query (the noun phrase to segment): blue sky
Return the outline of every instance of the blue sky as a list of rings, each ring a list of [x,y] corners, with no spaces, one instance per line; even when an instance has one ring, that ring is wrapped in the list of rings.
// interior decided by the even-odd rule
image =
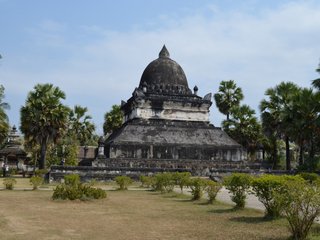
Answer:
[[[235,1],[147,0],[92,1],[76,0],[63,1],[35,0],[0,0],[0,53],[3,57],[0,61],[0,82],[6,89],[6,100],[12,106],[8,113],[10,123],[19,126],[19,110],[24,103],[28,93],[38,83],[52,83],[62,89],[67,95],[66,104],[71,107],[77,104],[88,107],[100,135],[102,133],[103,115],[111,106],[129,98],[134,88],[138,86],[142,72],[149,62],[156,58],[163,44],[167,46],[172,58],[180,64],[186,73],[190,88],[197,84],[201,96],[210,92],[215,93],[221,80],[234,79],[244,92],[245,98],[243,103],[248,104],[258,112],[258,104],[264,97],[264,91],[269,87],[273,87],[283,81],[292,81],[303,87],[309,87],[311,80],[318,77],[315,69],[319,63],[320,51],[320,1],[266,1],[251,0]],[[218,112],[214,103],[211,108],[211,122],[218,126],[224,117]]]

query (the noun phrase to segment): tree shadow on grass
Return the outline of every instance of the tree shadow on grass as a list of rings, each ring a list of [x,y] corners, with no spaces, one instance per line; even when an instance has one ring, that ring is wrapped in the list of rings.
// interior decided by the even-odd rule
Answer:
[[[272,219],[258,216],[259,217],[255,216],[254,217],[250,216],[242,216],[240,217],[236,217],[230,218],[230,221],[237,222],[252,224],[256,224],[268,222],[272,221]]]
[[[212,213],[223,214],[228,213],[232,213],[238,211],[234,208],[228,208],[224,209],[217,209],[209,210],[208,212]]]

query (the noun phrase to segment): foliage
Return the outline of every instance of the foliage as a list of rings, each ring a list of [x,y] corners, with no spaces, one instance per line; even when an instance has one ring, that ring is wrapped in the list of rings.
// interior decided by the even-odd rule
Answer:
[[[73,107],[75,108],[70,111],[69,118],[69,126],[68,135],[70,136],[74,136],[81,146],[87,145],[92,139],[94,135],[95,127],[93,123],[91,122],[92,118],[90,115],[87,115],[87,111],[88,111],[87,107],[82,107],[78,105],[76,105]]]
[[[308,234],[313,223],[315,219],[320,213],[320,185],[312,185],[305,181],[288,181],[286,184],[286,193],[278,193],[275,195],[278,202],[280,202],[283,215],[285,216],[289,223],[290,229],[293,239],[302,240],[307,239]]]
[[[201,198],[206,187],[207,181],[205,179],[199,178],[191,178],[188,185],[190,187],[192,196],[192,200],[197,200],[201,199]]]
[[[206,183],[205,192],[207,193],[208,197],[208,201],[211,205],[213,203],[216,198],[216,197],[218,193],[222,187],[223,186],[219,183],[211,180],[208,180]]]
[[[153,190],[158,191],[159,191],[162,193],[168,192],[172,192],[174,188],[175,184],[174,180],[173,175],[172,173],[168,173],[164,172],[166,173],[159,173],[153,176],[152,185]]]
[[[4,92],[5,88],[1,85],[0,86],[0,144],[3,143],[6,138],[8,134],[9,128],[9,124],[8,117],[5,111],[5,110],[10,109],[9,103],[3,102],[3,100],[5,96]]]
[[[234,80],[231,80],[227,81],[222,81],[220,84],[218,93],[214,94],[214,98],[216,103],[216,105],[220,112],[227,116],[227,120],[229,120],[230,111],[232,107],[234,107],[239,106],[240,102],[243,98],[244,97],[241,88],[237,87],[236,82],[235,84]]]
[[[312,184],[313,183],[318,182],[316,181],[320,180],[320,176],[318,174],[314,173],[304,172],[300,172],[298,176],[302,177],[305,180]]]
[[[3,181],[3,183],[5,187],[5,189],[9,190],[13,190],[14,186],[17,182],[14,178],[4,178]]]
[[[224,179],[224,185],[228,191],[232,194],[231,199],[235,204],[236,202],[236,208],[241,209],[243,209],[245,206],[246,195],[251,185],[252,178],[250,175],[241,173],[233,173],[233,174],[229,176]]]
[[[59,184],[54,190],[52,198],[54,200],[60,199],[63,200],[74,200],[78,199],[80,200],[95,199],[99,199],[106,198],[107,195],[105,191],[99,188],[95,188],[93,187],[93,183],[89,183],[85,184],[80,182],[80,178],[79,175],[73,174],[72,175],[68,175],[64,176],[65,183]]]
[[[253,178],[252,183],[251,182],[253,192],[257,197],[262,204],[264,205],[266,210],[265,215],[266,218],[276,218],[280,217],[281,209],[280,203],[276,201],[275,197],[274,197],[277,192],[279,194],[284,192],[285,188],[285,182],[286,178],[281,176],[278,176],[266,174],[259,177]]]
[[[296,130],[293,125],[293,116],[294,96],[300,91],[299,87],[295,84],[291,82],[281,82],[280,84],[266,90],[265,94],[268,98],[261,101],[260,105],[262,124],[264,131],[267,136],[271,137],[274,144],[276,144],[276,139],[284,139],[286,144],[286,166],[287,170],[291,170],[291,164],[290,151],[289,146],[292,135]],[[273,158],[274,162],[274,167],[276,167],[277,151],[274,146]]]
[[[62,137],[67,128],[69,108],[62,104],[60,100],[65,99],[65,93],[61,91],[58,87],[56,87],[51,84],[38,84],[34,87],[34,91],[29,92],[25,105],[21,107],[20,113],[21,125],[20,129],[24,136],[26,141],[38,143],[40,146],[40,155],[39,168],[42,169],[46,168],[46,156],[48,144],[51,142],[55,142]]]
[[[141,186],[144,187],[149,188],[152,184],[152,177],[143,175],[141,175],[139,179],[140,179],[141,182]]]
[[[33,186],[33,190],[37,190],[39,186],[41,186],[43,183],[44,179],[42,177],[38,176],[32,176],[29,181],[31,182],[29,183]]]
[[[129,185],[133,183],[133,181],[130,177],[126,176],[116,176],[118,177],[114,177],[116,178],[114,179],[119,186],[119,190],[127,190]]]
[[[222,124],[224,130],[235,140],[246,148],[247,148],[250,153],[254,152],[261,137],[261,126],[256,117],[255,116],[255,111],[247,105],[243,105],[239,107],[234,107],[230,109],[231,117],[229,120],[224,120]]]
[[[123,114],[119,105],[113,105],[111,111],[106,113],[104,117],[104,123],[103,128],[105,136],[106,135],[111,133],[117,129],[121,127],[123,120]]]
[[[188,185],[189,181],[190,181],[191,173],[189,172],[176,172],[173,174],[173,178],[176,186],[177,184],[180,188],[182,194],[183,192],[183,188]]]

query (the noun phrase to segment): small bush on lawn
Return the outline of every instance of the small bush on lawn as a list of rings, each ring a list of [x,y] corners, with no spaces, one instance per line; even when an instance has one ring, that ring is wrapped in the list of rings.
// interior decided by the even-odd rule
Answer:
[[[29,183],[33,186],[33,190],[37,190],[39,187],[40,186],[43,184],[44,179],[42,177],[38,176],[32,176],[29,181],[31,182]]]
[[[286,177],[266,174],[259,177],[253,178],[252,182],[252,186],[253,192],[257,197],[261,203],[265,206],[265,217],[268,218],[276,218],[280,217],[280,213],[281,207],[279,202],[274,197],[276,193],[280,193],[285,191],[285,185]]]
[[[224,179],[224,185],[228,191],[232,194],[231,199],[235,204],[236,202],[236,208],[241,209],[245,208],[246,199],[246,195],[250,187],[252,177],[250,175],[242,173],[234,173]]]
[[[174,188],[175,184],[174,180],[173,175],[172,173],[157,173],[153,178],[152,182],[152,186],[153,190],[158,191],[162,192],[160,193],[172,192]]]
[[[5,189],[9,190],[13,190],[14,186],[17,182],[14,178],[5,178],[4,180],[3,178],[3,183],[5,187]]]
[[[223,186],[219,183],[211,180],[207,180],[205,188],[205,191],[208,195],[208,203],[212,204],[215,200],[218,193],[222,187]]]
[[[320,185],[316,184],[312,185],[306,181],[295,180],[297,181],[288,181],[286,184],[286,191],[283,193],[278,193],[274,196],[278,199],[277,200],[281,205],[282,213],[286,218],[288,220],[293,239],[298,240],[303,240],[307,239],[310,229],[313,224],[315,219],[320,213]]]
[[[320,178],[318,174],[314,173],[302,172],[301,174],[300,172],[298,176],[302,177],[303,179],[309,181],[307,182],[313,183],[319,180]]]
[[[191,174],[190,172],[177,172],[173,173],[173,179],[175,183],[176,186],[177,184],[180,188],[182,194],[183,192],[183,188],[187,186],[190,180]]]
[[[127,190],[129,185],[133,183],[133,181],[130,177],[126,176],[117,176],[115,179],[116,182],[119,186],[119,190]]]
[[[72,175],[68,175],[64,176],[65,183],[60,184],[54,189],[53,196],[52,195],[53,200],[61,199],[62,200],[74,200],[78,199],[80,200],[95,199],[99,199],[106,198],[107,195],[105,191],[99,188],[96,188],[92,187],[93,183],[82,183],[81,184],[79,175],[73,174]]]
[[[140,178],[141,183],[141,187],[144,187],[149,188],[152,184],[152,177],[148,176],[141,175]]]
[[[200,178],[191,178],[188,185],[190,187],[192,196],[192,200],[200,200],[203,195],[203,193],[207,185],[207,180]]]

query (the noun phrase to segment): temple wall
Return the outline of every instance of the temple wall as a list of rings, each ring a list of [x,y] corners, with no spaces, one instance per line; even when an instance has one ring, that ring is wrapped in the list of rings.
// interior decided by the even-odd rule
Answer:
[[[154,104],[150,101],[140,101],[131,111],[125,118],[125,121],[136,118],[148,119],[153,118],[158,118],[166,120],[173,120],[196,121],[200,121],[209,122],[209,110],[210,104],[201,104],[197,105],[189,103],[177,102],[167,101],[161,102],[158,106],[154,106]]]
[[[106,151],[108,151],[107,155],[111,158],[133,158],[138,159],[142,158],[149,159],[177,159],[175,160],[184,159],[206,160],[215,161],[240,161],[245,158],[245,154],[243,150],[239,148],[235,148],[231,149],[223,148],[201,147],[197,146],[169,145],[155,145],[147,144],[143,145],[135,144],[124,144],[122,145],[117,145],[107,146]]]

